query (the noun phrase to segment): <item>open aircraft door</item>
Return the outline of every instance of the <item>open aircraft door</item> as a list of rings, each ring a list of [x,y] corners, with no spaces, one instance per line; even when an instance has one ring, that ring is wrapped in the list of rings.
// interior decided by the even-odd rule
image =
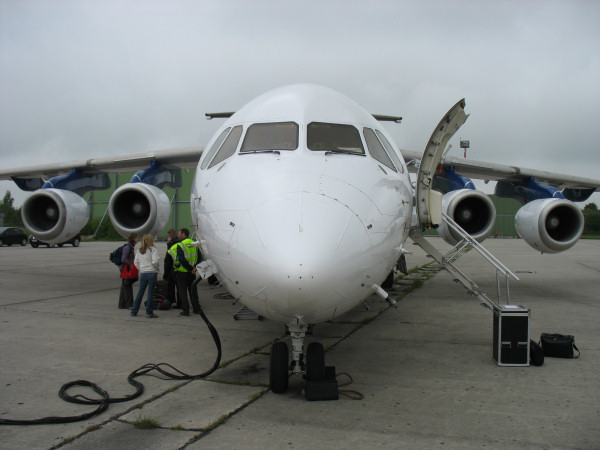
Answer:
[[[442,161],[444,151],[449,140],[464,123],[469,116],[464,112],[465,101],[463,98],[451,108],[442,119],[434,130],[428,142],[422,157],[417,175],[416,190],[416,210],[420,228],[436,228],[442,221],[442,193],[432,189],[433,181],[439,165]]]
[[[465,243],[474,248],[480,253],[495,267],[498,287],[498,301],[494,302],[469,278],[453,264],[452,259],[458,255],[455,251],[453,258],[448,258],[449,254],[443,255],[418,232],[412,233],[410,238],[429,255],[433,257],[440,265],[452,275],[453,279],[460,282],[470,294],[479,298],[481,303],[493,309],[498,307],[501,299],[499,275],[504,275],[506,280],[506,302],[510,305],[508,283],[509,277],[519,280],[517,276],[511,271],[449,217],[442,212],[442,193],[432,189],[433,181],[439,166],[443,159],[446,146],[449,140],[464,123],[469,116],[464,112],[465,101],[462,99],[452,107],[439,123],[433,132],[422,157],[417,176],[416,195],[417,202],[416,211],[420,228],[435,228],[444,221],[454,229],[462,238]],[[466,248],[463,244],[459,252]]]

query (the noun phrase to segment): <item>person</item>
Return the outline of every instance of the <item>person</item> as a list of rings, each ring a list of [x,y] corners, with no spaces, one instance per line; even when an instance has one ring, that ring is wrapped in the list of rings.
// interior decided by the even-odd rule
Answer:
[[[119,267],[122,281],[119,298],[119,309],[131,309],[133,305],[133,288],[132,290],[133,283],[138,279],[131,274],[134,258],[135,246],[138,240],[138,236],[137,233],[132,233],[128,236],[128,240],[123,248],[121,258],[121,264]]]
[[[157,281],[159,266],[159,254],[158,250],[154,245],[154,237],[150,234],[145,234],[142,239],[142,243],[139,250],[135,254],[134,264],[138,268],[140,275],[140,282],[139,289],[134,302],[131,312],[131,316],[136,316],[139,310],[141,302],[147,286],[148,290],[148,295],[146,303],[146,318],[157,318],[158,316],[153,313],[154,303],[154,292]]]
[[[181,302],[178,291],[176,295],[176,278],[174,268],[174,261],[169,251],[171,247],[179,242],[176,230],[172,228],[168,230],[167,247],[167,251],[164,260],[164,267],[163,280],[167,280],[167,299],[171,304],[173,309],[181,309]]]
[[[190,296],[193,312],[199,314],[200,308],[197,297],[191,294],[191,286],[195,279],[196,269],[196,264],[200,262],[200,251],[198,247],[194,246],[192,241],[189,237],[189,230],[186,228],[181,228],[178,233],[179,240],[181,241],[171,247],[169,251],[173,260],[179,298],[181,302],[181,309],[180,316],[189,316],[188,292]]]

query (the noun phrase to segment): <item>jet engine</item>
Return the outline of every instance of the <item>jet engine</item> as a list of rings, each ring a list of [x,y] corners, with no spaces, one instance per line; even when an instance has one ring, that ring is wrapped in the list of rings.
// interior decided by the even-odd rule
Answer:
[[[37,190],[23,202],[21,214],[24,225],[30,233],[42,241],[49,243],[59,243],[67,240],[82,229],[89,219],[89,208],[87,202],[79,195],[71,191],[60,189],[49,188]]]
[[[556,253],[564,251],[570,248],[579,240],[584,228],[584,219],[583,214],[575,204],[568,200],[555,198],[548,198],[531,201],[520,208],[515,217],[515,226],[520,236],[533,248],[543,253]]]
[[[168,221],[170,214],[170,203],[168,197],[162,190],[155,186],[144,183],[128,183],[118,188],[112,195],[109,202],[109,216],[116,231],[125,238],[131,233],[136,233],[140,236],[148,233],[154,235],[163,229]]]
[[[482,192],[471,189],[459,189],[444,194],[442,198],[442,210],[449,216],[469,234],[479,242],[482,242],[491,232],[495,222],[496,212],[493,203],[487,195]],[[447,242],[452,245],[460,241],[461,237],[454,232],[444,221],[438,228],[438,234]]]

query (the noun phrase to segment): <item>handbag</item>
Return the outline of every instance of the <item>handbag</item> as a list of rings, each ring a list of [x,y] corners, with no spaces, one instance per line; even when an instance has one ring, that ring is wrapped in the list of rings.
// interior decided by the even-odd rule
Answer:
[[[133,264],[130,265],[124,264],[121,273],[120,278],[130,280],[133,282],[137,281],[139,277],[139,272],[137,267]]]
[[[537,343],[530,339],[530,363],[536,366],[542,366],[544,362],[544,353],[542,347]]]
[[[542,333],[540,339],[540,343],[543,350],[544,356],[548,357],[571,358],[577,358],[581,355],[575,343],[573,335],[569,335]],[[574,350],[578,352],[574,357]]]
[[[139,273],[138,268],[134,265],[136,264],[132,264],[130,267],[129,274],[129,279],[133,280],[134,282],[138,280],[139,278]]]

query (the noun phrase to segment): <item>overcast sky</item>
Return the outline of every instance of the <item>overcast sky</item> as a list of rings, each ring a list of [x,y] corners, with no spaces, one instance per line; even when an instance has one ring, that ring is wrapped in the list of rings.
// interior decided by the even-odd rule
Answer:
[[[598,1],[305,1],[51,0],[0,0],[0,158],[2,169],[69,160],[205,144],[221,122],[204,120],[204,112],[235,110],[264,91],[289,83],[306,82],[321,84],[342,91],[373,113],[404,116],[402,125],[386,125],[400,147],[421,152],[438,120],[455,102],[464,97],[470,117],[453,140],[452,155],[461,155],[458,138],[471,140],[470,158],[600,179],[600,34]],[[9,189],[19,206],[24,198],[12,182],[0,182],[0,196]],[[599,204],[600,193],[591,198]]]

